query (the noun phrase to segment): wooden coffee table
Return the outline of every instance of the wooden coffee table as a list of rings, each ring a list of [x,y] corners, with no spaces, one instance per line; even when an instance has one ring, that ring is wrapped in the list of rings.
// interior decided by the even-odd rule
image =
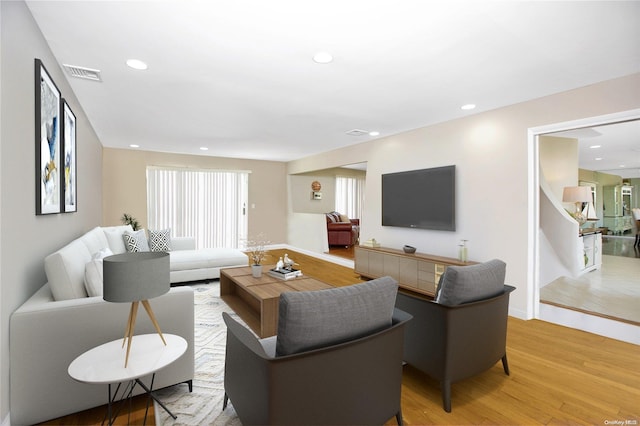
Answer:
[[[277,330],[279,299],[281,293],[288,291],[307,291],[334,288],[330,285],[311,277],[303,276],[287,280],[282,280],[271,276],[265,271],[259,279],[252,276],[251,267],[238,267],[234,268],[225,268],[220,270],[220,296],[245,322],[260,338],[276,335]],[[275,265],[265,266],[265,270],[271,269]]]

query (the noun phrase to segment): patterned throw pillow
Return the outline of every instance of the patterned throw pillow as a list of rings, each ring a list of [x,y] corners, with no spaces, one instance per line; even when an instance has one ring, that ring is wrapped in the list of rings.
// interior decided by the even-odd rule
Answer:
[[[171,229],[165,229],[163,230],[149,230],[149,244],[151,252],[167,252],[172,250],[171,244],[170,233]]]
[[[123,238],[127,252],[150,252],[144,229],[132,232],[128,231],[124,231]]]
[[[334,211],[326,214],[330,221],[330,222],[335,223],[340,222],[340,218],[339,213],[338,213]]]

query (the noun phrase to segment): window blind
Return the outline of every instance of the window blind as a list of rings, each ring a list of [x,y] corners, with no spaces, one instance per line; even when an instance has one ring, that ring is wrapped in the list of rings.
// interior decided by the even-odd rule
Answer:
[[[348,216],[348,217],[353,219],[362,217],[362,210],[364,205],[365,183],[365,179],[362,177],[348,177],[336,176],[336,197],[335,210]]]
[[[195,238],[197,248],[215,247],[238,248],[246,238],[247,224],[246,210],[248,187],[248,172],[148,167],[147,172],[147,205],[149,229],[162,229],[171,228],[174,237],[187,236]]]

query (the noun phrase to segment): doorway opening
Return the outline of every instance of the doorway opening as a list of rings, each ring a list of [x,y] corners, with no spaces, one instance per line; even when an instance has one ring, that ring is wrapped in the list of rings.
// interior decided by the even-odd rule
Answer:
[[[549,256],[541,251],[548,250],[548,245],[542,231],[541,212],[541,189],[540,136],[563,132],[588,130],[596,126],[611,125],[640,120],[640,109],[620,113],[529,129],[529,138],[531,159],[530,164],[530,198],[534,207],[530,219],[532,225],[529,229],[531,239],[534,243],[530,251],[532,269],[529,290],[529,305],[535,318],[638,344],[640,340],[639,325],[637,321],[615,313],[615,309],[590,309],[577,303],[578,298],[582,303],[585,298],[591,298],[596,304],[609,303],[606,298],[612,294],[610,286],[617,286],[616,280],[622,280],[623,284],[629,280],[637,280],[640,259],[627,257],[634,269],[626,274],[627,266],[614,262],[605,255],[602,270],[589,272],[579,277],[569,277],[563,285],[556,286],[563,290],[556,303],[547,303],[549,297],[554,297],[553,293],[541,290],[549,283],[543,276],[549,266],[545,263]],[[640,294],[634,287],[632,294],[628,295],[625,302],[640,302]]]

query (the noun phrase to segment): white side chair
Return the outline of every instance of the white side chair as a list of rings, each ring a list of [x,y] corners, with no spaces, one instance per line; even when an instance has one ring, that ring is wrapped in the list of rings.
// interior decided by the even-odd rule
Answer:
[[[636,225],[636,235],[635,240],[634,247],[640,247],[640,208],[633,208],[632,211],[633,217],[635,221]]]

